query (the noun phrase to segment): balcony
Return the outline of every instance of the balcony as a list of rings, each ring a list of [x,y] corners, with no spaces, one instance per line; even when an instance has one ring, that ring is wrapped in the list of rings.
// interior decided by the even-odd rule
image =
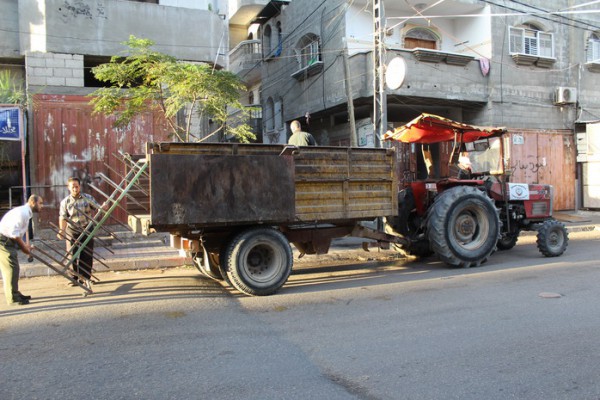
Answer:
[[[229,53],[229,59],[230,65],[229,70],[239,76],[242,81],[248,85],[258,82],[261,78],[260,64],[262,59],[262,48],[260,40],[247,40],[241,42],[233,49]]]
[[[462,54],[429,49],[420,48],[412,49],[413,55],[417,60],[427,62],[436,62],[434,63],[444,62],[451,65],[465,66],[471,61],[475,59],[473,56]]]

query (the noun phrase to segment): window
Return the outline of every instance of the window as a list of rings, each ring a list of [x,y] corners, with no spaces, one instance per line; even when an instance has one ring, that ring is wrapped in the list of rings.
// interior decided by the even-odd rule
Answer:
[[[271,25],[266,25],[264,29],[263,38],[263,43],[264,57],[267,58],[271,56],[271,51],[272,49],[271,44],[271,40],[272,30],[270,26]]]
[[[283,35],[282,33],[281,22],[277,22],[276,26],[277,32],[277,46],[275,50],[274,56],[278,57],[280,56],[282,52],[283,42]]]
[[[554,57],[553,46],[553,34],[541,31],[539,28],[532,24],[524,24],[519,27],[509,27],[509,36],[510,54],[522,54],[539,57],[552,58]]]
[[[303,80],[310,76],[320,73],[323,69],[323,61],[321,60],[320,45],[319,37],[313,34],[307,34],[298,41],[294,50],[296,55],[296,59],[299,67],[297,71],[292,74],[292,77],[298,80]]]
[[[248,95],[248,103],[249,105],[253,105],[254,103],[254,92],[252,91],[250,91]]]
[[[308,34],[299,41],[296,49],[296,53],[300,68],[308,67],[314,64],[320,60],[319,43],[319,39],[316,35]]]
[[[265,129],[268,133],[269,132],[273,131],[275,128],[275,123],[274,125],[275,120],[274,101],[270,96],[267,100],[264,118],[265,122]]]
[[[275,121],[274,125],[276,129],[280,130],[284,129],[283,110],[283,99],[280,97],[276,103],[275,101]]]
[[[421,48],[436,50],[438,47],[439,38],[430,30],[425,28],[411,28],[404,36],[404,48],[408,49]]]
[[[589,38],[587,42],[586,57],[586,62],[591,63],[600,64],[600,34],[594,32]]]

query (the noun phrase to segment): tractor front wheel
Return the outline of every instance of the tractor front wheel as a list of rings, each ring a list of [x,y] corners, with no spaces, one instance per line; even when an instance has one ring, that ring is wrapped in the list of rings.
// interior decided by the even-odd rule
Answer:
[[[556,220],[547,220],[538,228],[537,239],[537,247],[542,254],[547,257],[556,257],[562,255],[566,249],[568,244],[568,232],[564,224]]]

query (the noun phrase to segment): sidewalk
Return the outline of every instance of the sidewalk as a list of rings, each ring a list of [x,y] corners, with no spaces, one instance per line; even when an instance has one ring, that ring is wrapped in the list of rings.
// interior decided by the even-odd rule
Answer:
[[[102,238],[96,240],[95,254],[101,261],[95,261],[95,269],[99,272],[107,271],[130,270],[176,267],[184,265],[192,265],[191,259],[182,255],[176,250],[170,247],[168,234],[153,234],[147,237],[136,235],[130,232],[119,232],[118,237],[123,241],[113,240],[105,240],[107,247],[102,247]],[[363,261],[402,258],[401,254],[393,250],[382,250],[374,248],[367,252],[362,249],[362,243],[369,240],[359,238],[348,237],[333,240],[329,253],[324,255],[307,255],[299,259],[299,254],[296,248],[292,246],[295,264],[321,263],[345,261]],[[585,231],[600,229],[600,212],[584,211],[563,211],[554,213],[554,217],[565,224],[570,232]],[[19,258],[22,277],[47,276],[56,274],[53,270],[40,261],[27,262],[27,257],[19,251]],[[33,243],[45,251],[51,253],[46,244],[54,247],[60,253],[53,253],[57,257],[64,252],[64,241],[49,239],[43,241],[44,245]],[[535,235],[535,232],[523,232],[524,235]]]

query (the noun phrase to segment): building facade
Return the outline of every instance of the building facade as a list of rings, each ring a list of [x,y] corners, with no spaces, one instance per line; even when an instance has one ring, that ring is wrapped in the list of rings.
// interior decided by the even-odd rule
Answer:
[[[108,194],[113,190],[97,176],[102,173],[119,183],[119,176],[114,172],[123,169],[114,155],[121,151],[132,154],[144,154],[146,141],[169,139],[165,123],[151,113],[141,116],[125,128],[113,127],[114,118],[92,114],[88,95],[103,84],[96,81],[91,71],[93,67],[110,61],[111,56],[125,55],[126,48],[123,44],[132,35],[155,42],[153,49],[185,61],[210,63],[217,68],[226,68],[229,37],[227,17],[227,2],[219,0],[150,0],[142,1],[103,0],[0,0],[0,30],[0,70],[8,70],[23,81],[29,98],[25,112],[27,123],[27,184],[31,191],[44,195],[51,222],[55,220],[55,205],[66,194],[65,183],[69,176],[79,176],[84,183],[91,182],[102,185]],[[4,174],[6,179],[2,181],[2,201],[7,198],[7,187],[22,185],[21,172]],[[24,195],[18,189],[12,192],[18,204]],[[15,150],[10,150],[9,158],[15,158]],[[16,160],[20,159],[17,147]]]
[[[573,209],[579,207],[600,207],[598,187],[588,172],[598,157],[594,126],[600,115],[600,72],[600,18],[588,1],[565,0],[497,2],[493,0],[450,0],[442,2],[430,0],[396,2],[380,1],[382,21],[385,65],[398,58],[402,69],[393,69],[397,86],[385,89],[387,127],[400,126],[425,111],[475,125],[505,126],[508,130],[514,181],[550,183],[556,188],[556,209]],[[379,141],[374,132],[374,14],[371,1],[313,0],[295,0],[267,20],[261,21],[263,52],[261,80],[264,138],[273,137],[275,142],[285,142],[280,133],[291,120],[297,119],[324,145],[350,145],[352,141],[349,120],[352,113],[356,122],[356,143],[360,146],[374,146]],[[275,51],[265,52],[265,46],[273,47],[273,31],[279,40]]]

